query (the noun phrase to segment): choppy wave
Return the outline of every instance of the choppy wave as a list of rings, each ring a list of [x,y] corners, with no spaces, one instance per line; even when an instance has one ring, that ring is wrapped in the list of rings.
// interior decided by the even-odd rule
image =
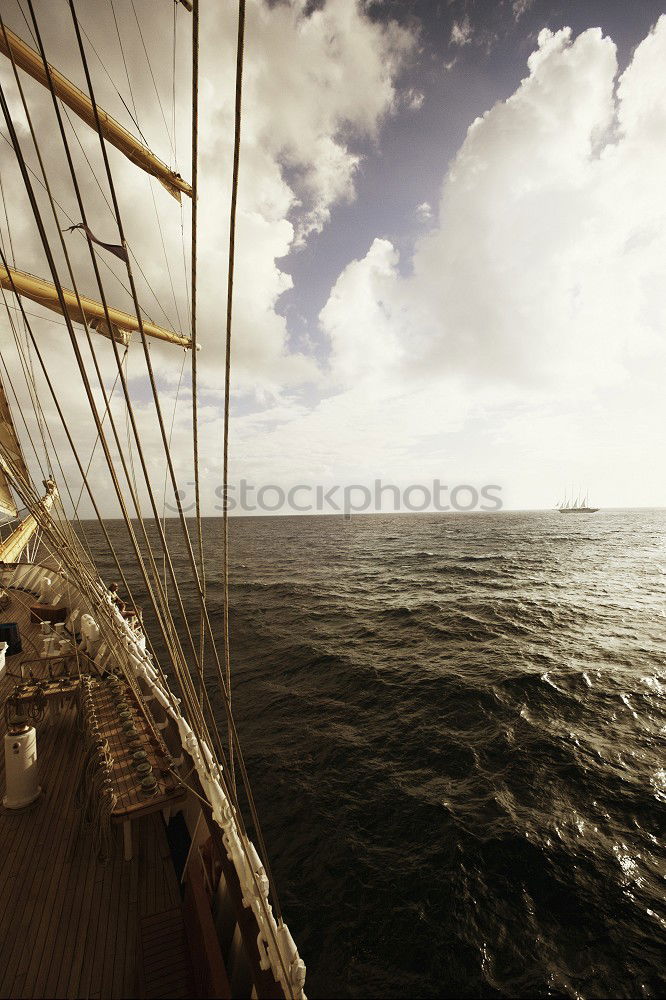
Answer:
[[[666,928],[660,849],[666,818],[666,777],[661,739],[666,718],[666,587],[662,542],[666,511],[605,512],[565,524],[557,512],[538,514],[386,516],[233,520],[231,525],[234,704],[284,910],[308,967],[309,996],[540,997],[661,996],[666,992],[661,946]],[[213,617],[221,632],[218,522],[208,522],[208,586]]]

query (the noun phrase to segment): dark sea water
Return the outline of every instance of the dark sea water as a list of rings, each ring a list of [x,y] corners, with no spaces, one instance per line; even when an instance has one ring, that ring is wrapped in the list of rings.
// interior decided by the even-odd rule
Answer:
[[[286,918],[308,966],[307,993],[316,997],[637,997],[666,995],[663,833],[666,827],[666,546],[666,510],[563,516],[555,512],[483,514],[393,515],[236,519],[231,522],[234,709]],[[206,521],[210,612],[221,635],[220,521]],[[180,573],[187,575],[176,522],[168,527]],[[122,552],[129,552],[121,524],[109,524]]]

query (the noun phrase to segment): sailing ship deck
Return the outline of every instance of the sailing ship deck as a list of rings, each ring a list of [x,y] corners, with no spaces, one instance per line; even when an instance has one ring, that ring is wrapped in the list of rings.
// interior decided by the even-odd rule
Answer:
[[[42,794],[33,806],[18,813],[0,807],[0,947],[3,958],[0,968],[0,997],[183,997],[191,995],[191,975],[185,942],[180,889],[168,847],[163,819],[159,812],[133,821],[134,857],[124,862],[121,827],[114,827],[112,846],[107,864],[98,862],[91,837],[80,831],[80,818],[74,797],[83,750],[74,707],[67,707],[38,726],[38,756]],[[18,621],[24,651],[9,658],[0,682],[0,705],[13,690],[22,660],[35,658],[39,646],[38,627],[29,622],[28,594],[9,590],[10,602],[0,613],[0,621]],[[4,789],[4,754],[0,753],[0,788]],[[4,716],[0,722],[3,740],[6,729]]]

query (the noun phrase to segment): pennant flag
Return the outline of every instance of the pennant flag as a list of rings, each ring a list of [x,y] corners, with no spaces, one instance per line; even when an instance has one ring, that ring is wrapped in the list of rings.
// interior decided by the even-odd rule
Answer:
[[[86,224],[80,223],[67,228],[64,232],[70,232],[77,229],[83,230],[91,241],[112,253],[119,258],[129,264],[128,252],[124,246],[106,243],[98,239],[92,232]]]

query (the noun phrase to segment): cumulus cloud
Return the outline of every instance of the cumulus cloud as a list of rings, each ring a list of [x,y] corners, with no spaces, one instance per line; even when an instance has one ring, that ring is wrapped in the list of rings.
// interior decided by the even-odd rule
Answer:
[[[642,471],[641,486],[654,496],[663,486],[663,475],[644,459],[658,447],[655,435],[666,419],[662,392],[656,388],[653,371],[663,365],[665,306],[660,270],[666,255],[666,195],[662,181],[666,164],[666,101],[661,74],[666,52],[666,16],[639,46],[618,81],[615,45],[596,28],[574,37],[569,29],[541,32],[525,78],[512,96],[475,121],[444,179],[435,228],[417,242],[409,274],[390,239],[376,238],[365,256],[349,264],[339,277],[319,318],[330,343],[330,377],[338,392],[309,415],[277,429],[263,446],[292,437],[317,458],[316,465],[354,464],[358,475],[381,455],[386,475],[400,475],[410,464],[414,474],[436,465],[513,478],[523,502],[548,502],[538,484],[565,468],[589,483],[590,469],[620,502],[631,502],[631,490],[611,481],[618,462]]]
[[[392,111],[396,98],[396,77],[415,39],[393,21],[382,24],[369,20],[360,1],[330,0],[315,11],[303,0],[296,3],[270,5],[257,2],[250,5],[247,35],[239,228],[235,364],[237,378],[255,385],[263,377],[277,389],[288,382],[296,383],[315,378],[314,366],[308,359],[289,350],[286,321],[274,310],[279,297],[292,283],[276,261],[325,225],[334,203],[352,200],[360,157],[351,144],[360,137],[375,140],[384,117]],[[227,184],[221,183],[219,166],[228,156],[232,119],[233,60],[218,60],[214,46],[206,47],[212,58],[203,68],[208,90],[201,103],[207,117],[201,135],[215,137],[204,149],[203,176],[209,179],[201,194],[209,216],[224,229],[229,195]],[[201,302],[216,300],[215,290],[226,267],[227,242],[208,226],[201,258],[205,260]],[[234,34],[234,11],[228,6],[213,9],[210,31],[221,36],[221,43],[230,47]]]
[[[377,361],[371,358],[373,337],[364,356],[367,365],[394,365],[404,379],[408,373],[463,371],[481,377],[533,384],[599,385],[621,378],[626,358],[661,350],[664,307],[659,278],[659,263],[664,254],[666,199],[661,181],[666,151],[663,128],[666,105],[658,69],[666,53],[666,17],[639,47],[614,92],[617,67],[614,43],[594,28],[573,39],[570,29],[542,32],[519,89],[474,122],[445,179],[440,200],[438,225],[416,245],[411,276],[402,278],[393,246],[376,240],[365,258],[347,267],[322,314],[322,324],[331,337],[333,368],[348,366],[361,334],[352,317],[373,309],[384,331]],[[340,304],[342,292],[353,301],[345,319]]]

